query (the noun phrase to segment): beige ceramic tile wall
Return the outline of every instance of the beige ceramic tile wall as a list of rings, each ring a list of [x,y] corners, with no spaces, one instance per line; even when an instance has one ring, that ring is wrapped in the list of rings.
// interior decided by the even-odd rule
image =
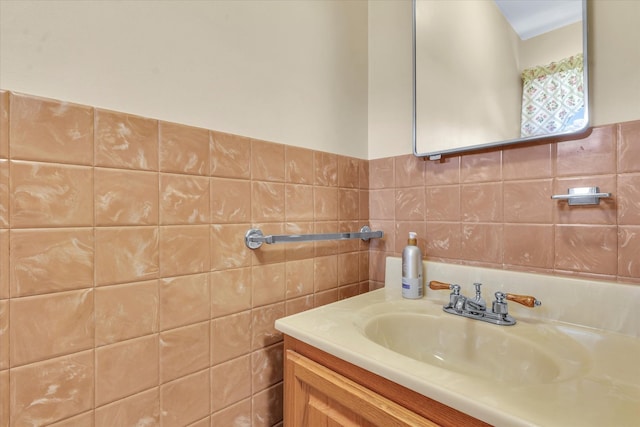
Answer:
[[[449,157],[440,162],[419,160],[409,155],[370,161],[370,220],[372,227],[386,231],[385,239],[372,242],[370,279],[378,287],[384,280],[384,256],[401,254],[409,230],[418,232],[420,245],[427,259],[449,262],[554,274],[570,275],[640,284],[640,124],[640,120],[595,128],[585,137],[562,141],[542,142],[518,148],[505,148]],[[612,199],[603,199],[599,206],[572,206],[550,199],[551,194],[566,194],[568,187],[599,186],[601,191],[613,193]]]
[[[244,234],[253,224],[267,233],[305,233],[355,230],[368,221],[368,166],[366,161],[51,100],[0,91],[0,427],[41,425],[68,426],[226,426],[235,425],[272,426],[282,419],[282,337],[272,326],[276,318],[368,290],[368,246],[359,241],[273,245],[252,252],[244,246]]]
[[[365,161],[87,107],[0,91],[0,427],[30,425],[79,426],[150,425],[229,426],[236,421],[255,426],[279,424],[282,416],[282,338],[272,327],[275,318],[365,291],[384,280],[384,256],[401,254],[409,230],[417,231],[427,259],[556,274],[571,274],[640,284],[640,121],[596,128],[588,137],[450,157],[441,162],[425,162],[410,155]],[[385,231],[385,239],[372,241],[370,248],[358,241],[273,245],[251,252],[243,244],[245,230],[256,225],[266,233],[307,233],[357,229],[366,222]],[[597,185],[615,196],[596,207],[572,207],[550,199],[551,194],[564,193],[569,186]]]

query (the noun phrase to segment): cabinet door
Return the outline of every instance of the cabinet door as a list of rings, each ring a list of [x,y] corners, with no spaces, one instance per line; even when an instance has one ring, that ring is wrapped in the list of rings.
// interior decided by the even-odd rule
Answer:
[[[422,417],[378,394],[291,350],[287,350],[285,362],[285,427],[401,427],[416,426],[424,427],[437,425]]]

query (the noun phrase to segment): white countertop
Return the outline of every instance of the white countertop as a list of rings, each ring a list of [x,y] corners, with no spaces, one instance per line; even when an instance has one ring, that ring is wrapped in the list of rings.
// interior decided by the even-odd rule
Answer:
[[[448,298],[448,291],[427,291],[427,297],[416,301],[403,299],[399,288],[400,258],[388,258],[387,263],[387,284],[385,288],[277,320],[276,328],[284,333],[333,355],[486,422],[498,426],[640,426],[640,340],[638,336],[639,323],[640,286],[625,285],[435,263],[425,263],[426,280],[456,282],[463,286],[463,294],[470,295],[473,281],[484,282],[484,297],[489,305],[494,291],[531,294],[543,301],[543,306],[533,309],[515,307],[519,304],[509,303],[510,312],[519,322],[513,326],[486,325],[491,328],[509,328],[508,332],[524,337],[533,336],[549,324],[569,337],[568,349],[575,345],[584,361],[573,374],[555,381],[545,381],[528,384],[493,381],[486,376],[469,375],[422,362],[395,352],[365,337],[364,328],[370,319],[389,313],[424,313],[458,321],[484,323],[445,313],[440,308]],[[554,354],[554,348],[548,349],[549,354]],[[529,292],[534,285],[536,292]]]

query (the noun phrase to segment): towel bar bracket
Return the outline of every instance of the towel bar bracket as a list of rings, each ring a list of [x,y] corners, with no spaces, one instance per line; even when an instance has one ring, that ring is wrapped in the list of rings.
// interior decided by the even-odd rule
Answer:
[[[251,228],[253,229],[249,229],[245,235],[245,243],[248,248],[252,249],[256,249],[262,246],[264,239],[264,235],[260,229],[255,229]]]

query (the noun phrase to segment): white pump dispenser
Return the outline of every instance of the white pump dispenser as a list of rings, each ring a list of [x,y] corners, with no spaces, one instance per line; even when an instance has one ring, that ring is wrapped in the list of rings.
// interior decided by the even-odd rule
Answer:
[[[422,254],[417,244],[417,234],[414,232],[409,232],[408,244],[404,249],[402,255],[402,296],[405,298],[414,299],[423,298],[423,293]]]

